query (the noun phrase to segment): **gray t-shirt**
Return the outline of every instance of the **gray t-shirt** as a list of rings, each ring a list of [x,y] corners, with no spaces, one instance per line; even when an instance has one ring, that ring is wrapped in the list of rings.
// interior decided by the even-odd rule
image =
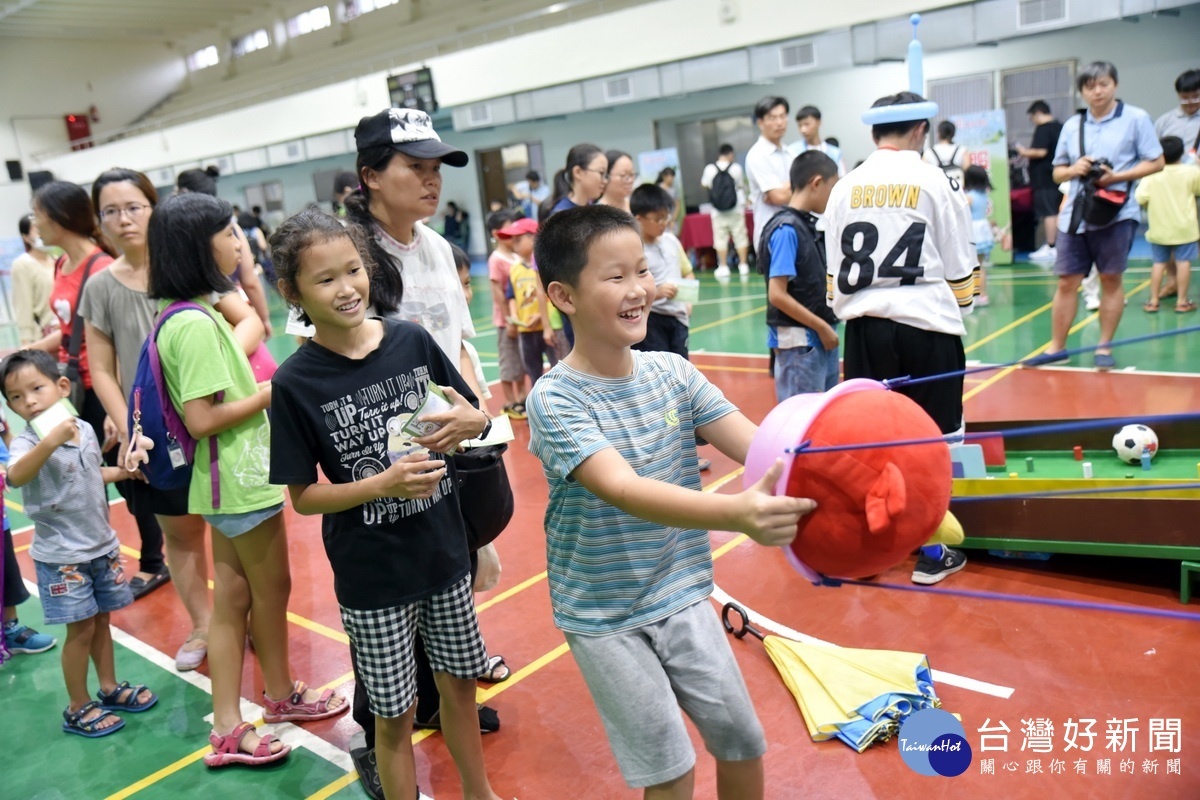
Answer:
[[[34,521],[34,535],[30,553],[35,561],[50,564],[74,564],[92,560],[108,553],[118,546],[117,537],[109,522],[109,508],[101,469],[103,465],[100,447],[92,427],[77,419],[81,443],[69,442],[55,450],[33,479],[21,488],[26,515]],[[39,438],[30,426],[13,440],[10,450],[10,468],[37,445]]]
[[[120,383],[123,391],[132,386],[142,346],[152,329],[157,306],[145,293],[125,286],[108,269],[96,274],[87,282],[80,306],[80,314],[89,323],[112,340],[118,361]]]

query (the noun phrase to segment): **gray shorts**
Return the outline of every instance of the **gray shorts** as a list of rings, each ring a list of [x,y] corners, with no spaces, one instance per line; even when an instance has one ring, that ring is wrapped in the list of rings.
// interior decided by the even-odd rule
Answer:
[[[766,751],[765,737],[726,636],[710,603],[706,599],[653,624],[615,634],[592,636],[564,634],[602,718],[610,744],[624,778],[631,787],[640,788],[665,783],[685,775],[695,764],[695,755],[680,710],[685,711],[702,736],[707,750],[719,761],[742,761],[761,757]]]
[[[498,364],[501,381],[523,383],[525,379],[525,370],[519,348],[519,339],[508,337],[506,328],[502,326],[497,328]]]

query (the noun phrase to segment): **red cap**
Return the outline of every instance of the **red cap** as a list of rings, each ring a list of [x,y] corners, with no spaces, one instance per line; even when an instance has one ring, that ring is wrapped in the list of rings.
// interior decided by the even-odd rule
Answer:
[[[539,226],[536,220],[529,218],[522,218],[497,231],[495,235],[500,238],[513,238],[525,234],[536,234]]]

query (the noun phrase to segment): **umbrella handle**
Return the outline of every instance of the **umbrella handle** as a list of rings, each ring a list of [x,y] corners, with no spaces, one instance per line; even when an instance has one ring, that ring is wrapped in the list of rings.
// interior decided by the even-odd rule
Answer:
[[[746,610],[734,603],[726,603],[722,608],[721,614],[722,624],[726,632],[731,634],[738,639],[743,639],[747,633],[765,642],[765,635],[751,625]],[[740,627],[735,627],[730,618],[731,611],[740,618]]]

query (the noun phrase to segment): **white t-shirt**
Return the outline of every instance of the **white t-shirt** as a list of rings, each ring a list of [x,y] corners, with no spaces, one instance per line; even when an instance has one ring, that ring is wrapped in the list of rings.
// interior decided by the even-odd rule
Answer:
[[[950,177],[954,178],[961,186],[963,179],[963,174],[966,167],[966,148],[960,145],[939,142],[923,152],[922,157],[924,161],[936,167]],[[943,170],[941,164],[947,165]]]
[[[733,179],[737,188],[737,205],[732,209],[728,209],[724,212],[720,212],[714,209],[714,213],[726,213],[730,211],[741,213],[745,206],[746,199],[745,192],[745,174],[740,164],[733,160],[727,167],[724,163],[720,163]],[[709,163],[703,170],[701,178],[701,186],[706,189],[711,189],[712,182],[716,175],[719,167],[717,163]]]
[[[833,311],[843,320],[866,316],[888,319],[922,329],[954,335],[966,335],[962,315],[970,311],[972,269],[977,265],[970,210],[964,193],[954,190],[941,170],[925,163],[915,151],[877,150],[832,188],[825,215],[827,260]]]
[[[403,297],[399,308],[390,318],[414,322],[429,332],[454,365],[459,365],[463,339],[474,337],[475,333],[469,309],[449,245],[443,237],[418,221],[414,226],[414,238],[410,245],[401,244],[377,226],[373,232],[382,248],[400,263],[403,283]],[[299,322],[298,313],[292,310],[286,330],[290,334],[312,337],[316,329]],[[372,305],[368,310],[368,315],[375,314]]]
[[[768,191],[778,188],[785,188],[790,192],[790,169],[793,156],[781,145],[774,145],[761,135],[747,153],[745,163],[749,183],[754,222],[752,245],[757,249],[762,231],[771,217],[784,206],[767,203],[765,196]]]

